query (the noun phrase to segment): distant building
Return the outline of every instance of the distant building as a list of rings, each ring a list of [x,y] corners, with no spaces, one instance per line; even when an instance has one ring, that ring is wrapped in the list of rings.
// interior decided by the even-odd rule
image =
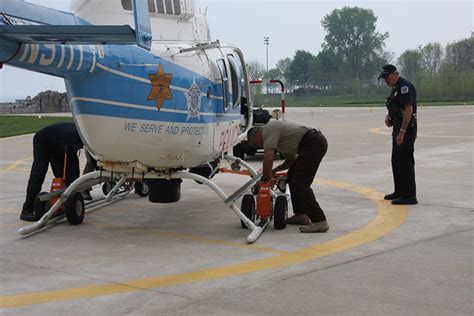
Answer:
[[[71,112],[71,108],[69,104],[68,98],[66,93],[61,93],[54,91],[47,90],[47,91],[42,92],[32,98],[28,96],[24,99],[18,99],[13,102],[4,103],[0,103],[0,113],[8,113],[12,114],[19,113],[44,113],[67,112]]]
[[[41,113],[64,112],[70,112],[71,110],[69,105],[68,98],[66,93],[61,93],[54,91],[48,90],[40,93],[31,100],[31,103],[34,108],[36,108],[36,112]]]
[[[32,100],[31,96],[27,96],[26,99],[17,99],[16,98],[15,103],[19,106],[29,107],[32,106]]]

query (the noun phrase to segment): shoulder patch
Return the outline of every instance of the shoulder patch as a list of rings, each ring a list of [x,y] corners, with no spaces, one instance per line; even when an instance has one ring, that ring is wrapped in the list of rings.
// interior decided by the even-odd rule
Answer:
[[[402,86],[401,89],[401,94],[407,94],[409,91],[409,87],[407,86]]]

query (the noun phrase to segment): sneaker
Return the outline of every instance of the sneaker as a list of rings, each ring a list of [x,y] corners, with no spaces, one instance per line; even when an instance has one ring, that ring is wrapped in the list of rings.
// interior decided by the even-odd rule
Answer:
[[[90,193],[90,190],[84,190],[86,191],[82,191],[81,193],[84,200],[89,201],[93,200],[93,199]]]
[[[399,197],[401,198],[394,199],[391,203],[394,205],[414,205],[418,204],[416,197]]]
[[[311,223],[311,221],[307,215],[303,214],[296,214],[291,217],[287,219],[286,223],[290,225],[307,225]]]
[[[29,210],[23,209],[20,216],[20,219],[25,221],[34,222],[38,220],[37,216],[33,213],[35,212]]]
[[[401,195],[395,192],[392,193],[384,196],[385,201],[386,200],[393,200],[397,199],[401,197]]]
[[[327,221],[320,221],[322,222],[311,223],[307,225],[303,226],[300,227],[300,232],[305,233],[323,233],[328,231],[329,229],[329,225],[328,227]]]

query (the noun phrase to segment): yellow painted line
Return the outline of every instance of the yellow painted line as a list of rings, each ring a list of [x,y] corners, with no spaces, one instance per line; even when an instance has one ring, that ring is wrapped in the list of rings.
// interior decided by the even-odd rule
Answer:
[[[265,252],[277,254],[285,254],[290,252],[288,251],[280,250],[269,247],[261,246],[257,244],[244,244],[233,242],[226,241],[222,240],[216,240],[203,237],[199,236],[176,232],[166,232],[154,229],[149,229],[137,227],[132,227],[118,224],[114,224],[93,222],[87,222],[87,224],[91,224],[96,226],[118,228],[126,230],[128,232],[138,232],[148,234],[157,235],[161,237],[177,239],[197,242],[205,244],[225,246],[236,248],[250,249]]]
[[[15,169],[18,165],[22,163],[25,160],[21,159],[23,160],[18,160],[16,161],[12,164],[5,169],[7,170],[11,170]]]
[[[474,136],[468,136],[466,135],[462,136],[444,135],[438,135],[422,134],[418,134],[418,137],[427,138],[474,138]],[[390,135],[392,134],[391,131],[381,131],[384,129],[388,129],[384,127],[380,127],[378,128],[374,128],[369,131],[372,133],[383,135]]]
[[[136,292],[141,290],[171,286],[221,278],[288,266],[319,258],[357,247],[386,236],[405,222],[408,216],[408,208],[404,206],[394,206],[383,200],[383,194],[370,188],[357,186],[341,182],[321,179],[319,183],[325,184],[352,191],[363,195],[372,201],[377,208],[377,216],[365,226],[335,239],[287,253],[256,260],[187,272],[126,281],[122,283],[104,284],[98,284],[81,287],[12,295],[0,297],[0,308],[56,302],[74,299],[103,296],[112,294]]]
[[[17,223],[4,224],[0,224],[0,228],[16,227],[18,227],[26,224],[24,223],[26,222],[15,222]]]
[[[19,214],[22,212],[17,210],[16,211],[14,210],[10,210],[0,209],[0,214],[4,214],[11,213]]]
[[[383,135],[391,135],[391,132],[385,132],[381,130],[386,128],[382,127],[379,127],[381,128],[374,128],[369,131],[372,133]]]
[[[13,163],[4,169],[0,169],[0,171],[14,171],[25,172],[29,172],[30,170],[28,169],[18,168],[19,165],[26,161],[34,159],[31,157],[29,158],[18,160]]]
[[[32,170],[28,169],[19,168],[12,170],[3,169],[0,169],[0,172],[4,172],[19,173],[28,173]]]

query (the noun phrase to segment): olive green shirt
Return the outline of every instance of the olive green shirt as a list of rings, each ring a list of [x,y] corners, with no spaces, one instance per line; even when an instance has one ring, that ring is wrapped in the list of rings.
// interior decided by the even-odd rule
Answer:
[[[274,149],[282,153],[285,159],[294,159],[297,155],[300,142],[304,135],[310,128],[291,122],[278,120],[272,120],[263,127],[262,135],[264,146],[264,150],[269,149]]]

